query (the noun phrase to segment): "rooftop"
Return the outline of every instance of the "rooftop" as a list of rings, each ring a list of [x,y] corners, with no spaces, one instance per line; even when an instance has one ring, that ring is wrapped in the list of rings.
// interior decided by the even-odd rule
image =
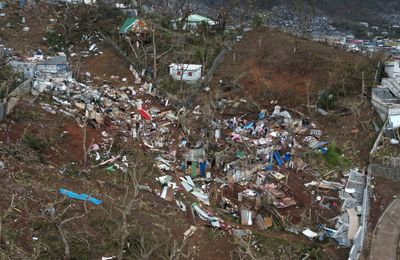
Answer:
[[[173,63],[168,66],[171,68],[183,70],[190,71],[194,71],[202,68],[203,66],[204,65],[190,64],[177,64]]]
[[[51,58],[37,63],[39,65],[53,65],[68,64],[67,58],[63,56],[55,56]]]

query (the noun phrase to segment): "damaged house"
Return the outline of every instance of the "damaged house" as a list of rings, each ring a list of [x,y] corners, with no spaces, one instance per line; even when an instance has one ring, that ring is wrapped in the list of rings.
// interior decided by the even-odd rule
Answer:
[[[17,72],[21,73],[22,77],[25,79],[31,79],[35,76],[34,75],[36,64],[32,62],[28,62],[15,60],[13,60],[9,62],[9,65]]]
[[[119,32],[122,35],[127,35],[130,33],[142,33],[148,30],[146,23],[142,20],[137,18],[127,18],[124,22],[120,27]]]
[[[33,88],[39,92],[43,92],[47,88],[51,88],[55,84],[63,84],[64,81],[72,78],[72,72],[69,67],[69,64],[65,56],[55,56],[48,59],[38,62],[35,67],[34,74]]]
[[[169,70],[170,74],[174,80],[179,80],[184,81],[188,83],[193,83],[201,79],[202,77],[203,71],[203,67],[202,65],[190,64],[178,64],[172,63],[174,64],[169,65]]]
[[[196,14],[192,14],[185,18],[180,18],[176,20],[172,20],[172,26],[175,30],[181,27],[184,30],[196,30],[200,25],[204,24],[208,27],[212,27],[216,25],[215,21],[207,17]]]

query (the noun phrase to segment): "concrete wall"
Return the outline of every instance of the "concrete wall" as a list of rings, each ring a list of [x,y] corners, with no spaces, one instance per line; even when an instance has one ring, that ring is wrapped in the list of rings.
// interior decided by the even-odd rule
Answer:
[[[392,179],[396,180],[400,180],[400,167],[390,167],[384,166],[380,164],[370,164],[369,167],[368,171],[370,172],[372,176],[378,176]]]
[[[385,71],[390,78],[394,78],[400,75],[400,61],[398,60],[394,60],[396,61],[392,61],[385,64]]]
[[[7,98],[6,111],[6,113],[7,115],[12,112],[13,108],[17,105],[21,97],[23,97],[29,95],[31,90],[32,84],[32,83],[31,79],[29,79],[24,82],[20,84],[17,88],[12,91]]]
[[[50,73],[59,73],[68,71],[68,66],[65,64],[37,64],[36,67],[35,71],[37,72]]]
[[[380,143],[383,137],[385,126],[386,128],[387,120],[383,126],[371,150],[369,157],[369,165],[368,172],[373,176],[379,176],[393,179],[400,180],[400,157],[380,156],[376,156],[377,150]]]
[[[370,184],[370,174],[368,174],[367,179],[366,186],[363,193],[363,199],[362,210],[360,220],[360,226],[353,240],[353,245],[350,251],[348,260],[358,260],[361,256],[364,244],[365,237],[368,226],[369,207],[370,189],[369,190]]]
[[[27,79],[33,78],[36,65],[34,63],[26,62],[15,61],[11,61],[10,64],[14,70],[19,72],[23,74],[24,78]]]

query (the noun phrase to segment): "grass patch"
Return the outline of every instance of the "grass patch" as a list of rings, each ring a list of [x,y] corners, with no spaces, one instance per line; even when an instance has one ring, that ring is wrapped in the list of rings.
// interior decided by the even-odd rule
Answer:
[[[49,226],[49,223],[44,221],[36,221],[32,223],[31,228],[36,231],[44,231],[48,230]]]
[[[334,144],[329,145],[327,153],[324,156],[324,158],[327,164],[331,167],[336,168],[336,167],[341,168],[345,168],[350,166],[350,163],[346,158],[340,149],[333,143]]]
[[[49,145],[49,141],[44,139],[39,138],[29,133],[25,133],[22,138],[22,142],[34,150],[41,151],[45,150],[48,146]]]
[[[62,173],[63,176],[68,176],[74,178],[83,178],[88,179],[88,174],[83,171],[80,170],[79,166],[79,162],[71,162],[65,165],[64,166]]]
[[[36,121],[42,119],[43,119],[43,114],[39,112],[33,111],[23,111],[19,109],[17,109],[13,115],[12,113],[12,119],[17,122],[30,121],[28,120]]]
[[[308,257],[308,259],[322,259],[322,255],[321,246],[314,244],[307,244],[300,242],[289,241],[281,238],[273,237],[268,237],[260,233],[254,233],[254,240],[258,242],[258,244],[262,245],[260,251],[261,255],[267,255],[272,251],[274,256],[278,256],[283,257],[291,255],[297,255],[302,256],[298,259],[302,259],[304,257]]]
[[[226,236],[225,232],[220,230],[213,229],[208,232],[208,237],[212,240],[216,240],[222,238],[224,238]]]

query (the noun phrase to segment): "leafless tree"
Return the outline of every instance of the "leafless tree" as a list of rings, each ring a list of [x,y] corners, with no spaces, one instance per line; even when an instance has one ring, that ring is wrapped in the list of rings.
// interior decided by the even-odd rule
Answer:
[[[209,14],[212,18],[217,24],[215,29],[218,31],[222,31],[225,30],[226,26],[230,23],[234,21],[237,23],[242,23],[249,20],[255,10],[256,6],[254,5],[253,1],[249,0],[220,0],[215,4],[210,6]]]
[[[53,203],[49,203],[49,204],[43,207],[43,214],[41,217],[46,219],[49,223],[53,224],[56,228],[59,236],[64,246],[64,258],[68,260],[71,258],[71,250],[70,245],[68,239],[68,233],[65,227],[68,223],[75,221],[84,217],[88,215],[91,210],[87,208],[86,201],[83,203],[83,207],[84,212],[81,214],[73,214],[71,217],[69,213],[73,208],[75,204],[65,204],[66,199],[64,198]]]
[[[108,196],[112,206],[116,210],[118,214],[113,214],[109,213],[110,219],[118,225],[118,249],[117,253],[118,259],[123,259],[125,248],[127,245],[127,239],[130,234],[131,222],[130,224],[129,217],[133,210],[137,209],[141,198],[139,195],[139,186],[142,181],[151,174],[153,170],[150,161],[139,151],[134,151],[132,154],[128,155],[128,168],[126,172],[122,177],[122,184],[125,190],[124,196],[122,202],[118,202],[114,199]],[[151,247],[147,248],[147,244],[145,244],[143,239],[139,239],[140,248],[142,248],[140,252],[136,252],[142,257],[134,259],[150,259],[151,254],[156,248]]]
[[[240,237],[235,238],[235,243],[237,246],[237,250],[238,256],[240,260],[261,260],[262,258],[258,256],[257,252],[255,251],[254,246],[252,243],[253,241],[250,236],[245,236],[238,238]]]
[[[165,249],[161,256],[160,254],[161,259],[166,260],[174,260],[187,259],[191,259],[192,256],[193,258],[194,253],[193,248],[187,246],[188,239],[186,238],[185,237],[181,243],[176,240],[174,240],[170,243],[165,244]],[[187,248],[186,253],[185,250],[186,246]],[[172,237],[171,234],[170,237]]]

